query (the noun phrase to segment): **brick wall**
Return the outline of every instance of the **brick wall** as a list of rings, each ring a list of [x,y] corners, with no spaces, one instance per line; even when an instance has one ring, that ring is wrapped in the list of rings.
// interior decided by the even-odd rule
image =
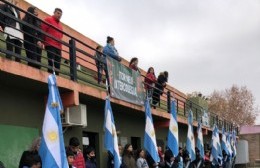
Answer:
[[[252,162],[256,160],[256,159],[260,159],[260,134],[249,134],[245,135],[240,135],[240,139],[242,140],[246,140],[248,141],[249,151],[249,158],[250,162]]]

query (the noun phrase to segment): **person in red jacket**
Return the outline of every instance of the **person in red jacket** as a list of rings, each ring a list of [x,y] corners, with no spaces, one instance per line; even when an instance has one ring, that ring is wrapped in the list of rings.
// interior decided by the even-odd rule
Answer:
[[[44,32],[45,32],[52,37],[46,36],[48,35],[43,35],[44,42],[46,51],[47,51],[48,62],[49,68],[48,67],[48,72],[52,73],[53,71],[52,72],[53,62],[54,64],[55,69],[60,70],[61,54],[62,45],[58,40],[62,41],[63,34],[61,31],[63,30],[62,25],[60,21],[62,14],[62,10],[59,8],[55,8],[54,13],[54,15],[43,20],[49,24],[42,23],[41,27]],[[60,72],[56,72],[57,76],[59,73]],[[48,24],[52,25],[53,26],[49,26]],[[51,27],[54,26],[55,28]]]
[[[154,68],[152,67],[150,67],[147,72],[144,82],[146,91],[148,98],[152,98],[153,89],[154,85],[157,80],[154,72]]]
[[[81,151],[79,147],[80,145],[80,143],[78,139],[79,138],[73,137],[71,139],[70,137],[69,143],[69,147],[75,155],[74,154],[74,159],[73,166],[77,168],[86,168],[85,163],[84,157],[82,152]]]

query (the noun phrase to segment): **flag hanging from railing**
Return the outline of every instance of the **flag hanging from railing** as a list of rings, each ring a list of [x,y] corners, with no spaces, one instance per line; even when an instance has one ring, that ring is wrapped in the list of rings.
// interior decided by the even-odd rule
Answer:
[[[204,146],[203,139],[202,126],[201,122],[198,122],[197,133],[198,137],[197,138],[197,147],[200,151],[200,154],[203,159],[204,157]]]
[[[218,129],[216,125],[214,125],[212,136],[212,143],[211,156],[211,160],[213,165],[222,165],[222,152],[220,142]]]
[[[147,99],[145,103],[145,109],[146,121],[145,126],[144,143],[144,147],[146,150],[150,155],[154,161],[155,162],[159,162],[160,159],[159,159],[157,146],[155,132],[151,112],[149,100]]]
[[[50,75],[48,78],[48,82],[49,92],[44,119],[43,123],[42,132],[42,138],[39,151],[39,155],[41,156],[42,163],[42,167],[47,167],[66,168],[70,167],[68,165],[65,149],[63,136],[62,127],[60,114],[63,109],[62,103],[56,83],[56,79],[55,75]]]
[[[221,146],[222,150],[224,150],[228,156],[229,154],[228,146],[227,139],[225,130],[224,126],[222,129],[222,133]]]
[[[121,164],[121,161],[119,153],[118,145],[118,141],[116,129],[114,119],[112,110],[110,102],[109,97],[106,98],[105,111],[105,120],[104,124],[105,134],[105,138],[104,145],[107,151],[108,150],[114,157],[114,168],[119,168]]]
[[[175,107],[176,107],[175,105],[175,101],[171,101],[171,114],[169,126],[168,137],[167,141],[167,145],[172,152],[175,157],[177,156],[179,152],[178,147],[179,149],[178,140],[179,140],[178,135],[178,126],[177,115]]]
[[[191,160],[191,162],[195,160],[196,159],[195,152],[195,142],[193,130],[193,114],[191,110],[190,109],[188,116],[188,128],[187,139],[186,146],[188,153],[189,151],[189,156]]]

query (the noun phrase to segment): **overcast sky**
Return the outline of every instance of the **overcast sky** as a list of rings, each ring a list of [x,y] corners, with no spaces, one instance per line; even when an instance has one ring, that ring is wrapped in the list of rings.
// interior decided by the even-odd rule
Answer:
[[[157,75],[160,71],[168,70],[169,74],[169,83],[184,93],[190,93],[194,91],[198,91],[207,96],[215,90],[222,90],[226,88],[230,88],[234,83],[240,86],[247,86],[253,93],[256,99],[256,104],[260,106],[260,5],[260,0],[141,0],[30,0],[26,0],[50,14],[52,14],[55,7],[59,7],[63,9],[62,21],[73,28],[99,43],[105,45],[106,37],[109,35],[115,38],[116,46],[120,55],[129,60],[133,57],[139,57],[139,66],[146,70],[149,66],[154,66]],[[260,116],[257,122],[260,125]]]

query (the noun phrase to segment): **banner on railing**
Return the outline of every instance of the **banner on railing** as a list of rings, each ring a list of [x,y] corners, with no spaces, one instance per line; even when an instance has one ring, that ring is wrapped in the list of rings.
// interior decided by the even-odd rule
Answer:
[[[115,98],[116,98],[132,103],[140,105],[143,105],[144,103],[145,94],[141,76],[139,72],[133,70],[123,65],[117,61],[112,58],[108,57],[107,58],[107,65],[109,77],[110,87],[110,95]]]

